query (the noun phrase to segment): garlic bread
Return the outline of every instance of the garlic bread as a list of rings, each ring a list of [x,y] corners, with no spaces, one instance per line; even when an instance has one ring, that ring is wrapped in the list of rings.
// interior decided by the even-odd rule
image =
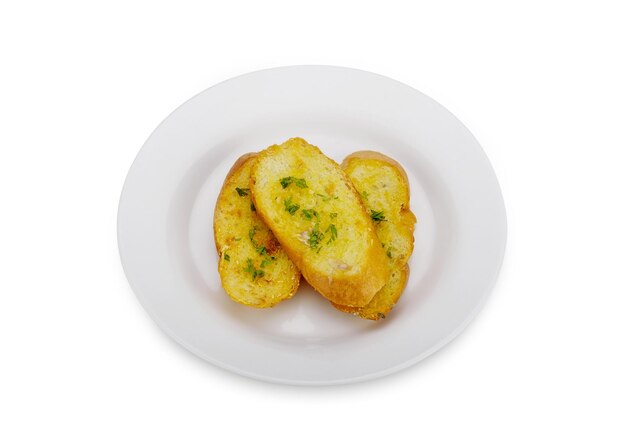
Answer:
[[[341,166],[360,194],[361,200],[375,225],[375,230],[385,252],[385,259],[392,271],[392,277],[368,304],[360,308],[352,308],[334,304],[337,309],[369,319],[384,318],[400,297],[408,279],[409,270],[407,264],[414,247],[414,229],[416,218],[409,208],[410,194],[408,179],[405,171],[398,162],[381,153],[369,151],[360,151],[346,157]]]
[[[333,303],[354,307],[364,307],[389,279],[390,270],[385,251],[374,230],[375,225],[361,202],[357,191],[336,162],[327,157],[316,147],[299,138],[293,138],[280,145],[274,145],[259,153],[251,170],[250,190],[257,212],[268,225],[284,249],[309,283],[319,292]]]
[[[214,216],[214,231],[216,246],[219,256],[218,268],[223,288],[234,301],[257,308],[267,308],[293,296],[298,288],[301,273],[288,257],[273,234],[258,215],[251,200],[249,184],[251,168],[256,158],[256,153],[250,153],[239,158],[226,177],[217,201]]]

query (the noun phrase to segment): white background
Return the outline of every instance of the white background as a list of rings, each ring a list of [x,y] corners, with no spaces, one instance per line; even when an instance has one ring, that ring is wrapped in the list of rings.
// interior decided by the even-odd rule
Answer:
[[[243,434],[405,434],[625,434],[626,430],[626,46],[626,16],[618,1],[434,2],[305,1],[264,1],[250,2],[67,2],[1,2],[0,16],[0,434],[220,434],[231,431]],[[509,242],[501,276],[487,306],[465,333],[438,354],[404,372],[371,382],[328,388],[294,388],[251,381],[205,364],[168,339],[148,317],[129,288],[120,266],[116,241],[117,202],[126,173],[144,140],[163,118],[192,95],[226,78],[253,70],[291,64],[333,64],[370,70],[403,81],[437,100],[459,117],[481,142],[499,177],[508,212]]]

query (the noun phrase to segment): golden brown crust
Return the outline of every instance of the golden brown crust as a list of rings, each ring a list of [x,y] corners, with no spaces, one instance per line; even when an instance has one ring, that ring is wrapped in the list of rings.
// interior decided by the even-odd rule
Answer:
[[[336,162],[327,157],[316,147],[299,138],[293,138],[280,145],[274,145],[261,152],[252,167],[250,185],[253,201],[258,212],[271,229],[292,261],[296,264],[305,278],[315,289],[332,302],[346,306],[365,306],[389,279],[390,271],[387,262],[381,262],[385,257],[385,253],[376,235],[371,219],[359,199],[359,195],[352,183]],[[319,177],[326,186],[339,186],[343,193],[343,198],[339,201],[350,207],[344,219],[350,214],[358,222],[363,223],[362,228],[352,229],[352,233],[357,234],[364,251],[359,254],[361,263],[346,271],[341,269],[343,264],[339,265],[339,269],[327,273],[320,265],[330,263],[333,259],[324,257],[329,249],[322,250],[319,256],[313,255],[311,248],[294,238],[295,230],[287,225],[281,225],[277,217],[275,198],[264,192],[265,186],[260,186],[259,180],[265,181],[271,174],[274,179],[294,174],[298,171],[304,171],[317,162],[328,171]],[[277,162],[298,161],[298,165],[292,165],[282,174],[276,174],[273,165]],[[355,243],[338,238],[337,244],[350,244]],[[312,200],[314,194],[310,194],[308,200]],[[285,159],[287,153],[290,157]],[[310,172],[307,177],[312,177]]]
[[[253,158],[259,154],[258,152],[250,152],[241,156],[235,161],[233,165],[230,169],[225,178],[225,182],[238,170],[245,164],[248,160]],[[223,184],[222,189],[223,191],[224,186]]]

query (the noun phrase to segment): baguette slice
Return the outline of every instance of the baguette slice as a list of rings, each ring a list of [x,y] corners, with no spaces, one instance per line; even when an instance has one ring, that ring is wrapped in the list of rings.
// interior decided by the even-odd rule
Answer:
[[[374,230],[374,224],[365,210],[353,185],[339,166],[316,147],[299,138],[293,138],[280,145],[274,145],[261,152],[252,168],[250,185],[254,203],[257,210],[308,282],[319,292],[333,303],[351,307],[361,307],[367,304],[389,279],[390,271],[384,250]]]
[[[369,151],[360,151],[347,156],[341,165],[361,195],[362,202],[376,223],[375,228],[386,254],[386,260],[392,271],[391,278],[368,304],[360,308],[348,307],[334,304],[337,309],[357,315],[364,318],[376,320],[385,317],[400,298],[408,279],[409,270],[407,262],[414,248],[414,228],[416,219],[413,213],[409,210],[410,194],[408,179],[405,171],[398,162],[381,153]]]
[[[255,211],[251,198],[249,186],[251,168],[256,158],[256,153],[250,153],[240,157],[235,163],[226,177],[217,201],[214,216],[214,230],[216,246],[219,256],[218,269],[224,289],[233,300],[248,306],[259,308],[267,308],[293,296],[298,288],[301,273],[291,261],[269,229]]]

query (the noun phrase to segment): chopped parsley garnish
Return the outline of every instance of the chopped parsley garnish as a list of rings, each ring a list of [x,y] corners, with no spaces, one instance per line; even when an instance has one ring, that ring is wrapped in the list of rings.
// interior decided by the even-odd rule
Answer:
[[[247,267],[243,270],[246,272],[250,273],[253,281],[257,278],[259,277],[263,277],[266,273],[262,270],[257,270],[254,266],[252,261],[249,257],[247,260]]]
[[[250,205],[250,209],[252,212],[256,212],[256,209],[254,203],[251,202]]]
[[[249,230],[249,235],[248,233],[249,238],[255,247],[256,247],[256,242],[254,241],[254,237],[257,230],[257,226],[253,227]]]
[[[293,177],[294,176],[290,176],[288,177],[282,178],[280,179],[280,183],[283,189],[287,188],[287,187],[293,183],[295,183],[296,186],[300,188],[306,188],[308,187],[305,179],[301,179]]]
[[[266,247],[257,243],[254,239],[255,234],[258,229],[258,227],[254,226],[249,231],[249,238],[252,244],[257,252],[262,255],[266,252]]]
[[[323,201],[328,201],[332,199],[338,199],[338,196],[328,196],[323,194],[317,193],[316,195],[322,198]]]
[[[225,261],[230,261],[230,257],[226,252],[223,257]]]
[[[242,188],[236,187],[236,191],[240,197],[248,196],[250,191],[250,189],[248,188]]]
[[[253,226],[249,231],[249,238],[252,244],[259,255],[263,257],[263,260],[260,267],[262,268],[268,265],[272,261],[277,259],[269,254],[266,247],[258,243],[253,239],[259,227]],[[260,272],[263,273],[263,271]]]
[[[386,317],[384,313],[379,313],[377,314],[379,318],[385,319]]]
[[[368,198],[368,193],[366,191],[362,191],[361,193],[360,191],[360,194],[363,198],[367,200]]]
[[[330,230],[330,238],[327,244],[329,244],[337,238],[337,230],[334,224],[330,224],[326,230],[326,232],[329,232]]]
[[[308,243],[309,246],[314,249],[318,247],[325,236],[324,233],[319,230],[319,223],[316,223],[309,236]]]
[[[387,257],[390,259],[392,259],[391,248],[392,247],[389,247],[386,252]]]
[[[378,211],[370,210],[370,215],[373,221],[378,222],[382,221],[386,221],[385,218],[383,211]]]
[[[274,261],[274,257],[270,257],[267,252],[267,248],[264,246],[258,243],[254,240],[254,237],[258,229],[255,225],[255,227],[252,227],[249,231],[249,238],[256,251],[260,254],[259,255],[263,256],[267,259],[268,258]]]
[[[285,210],[289,212],[293,216],[300,207],[299,205],[293,203],[291,197],[288,199],[284,200],[284,202]]]
[[[332,221],[333,220],[338,216],[338,213],[333,212],[329,214]]]
[[[310,221],[314,216],[317,219],[319,219],[318,212],[313,209],[303,209],[301,212],[301,213],[304,218],[305,219]]]

